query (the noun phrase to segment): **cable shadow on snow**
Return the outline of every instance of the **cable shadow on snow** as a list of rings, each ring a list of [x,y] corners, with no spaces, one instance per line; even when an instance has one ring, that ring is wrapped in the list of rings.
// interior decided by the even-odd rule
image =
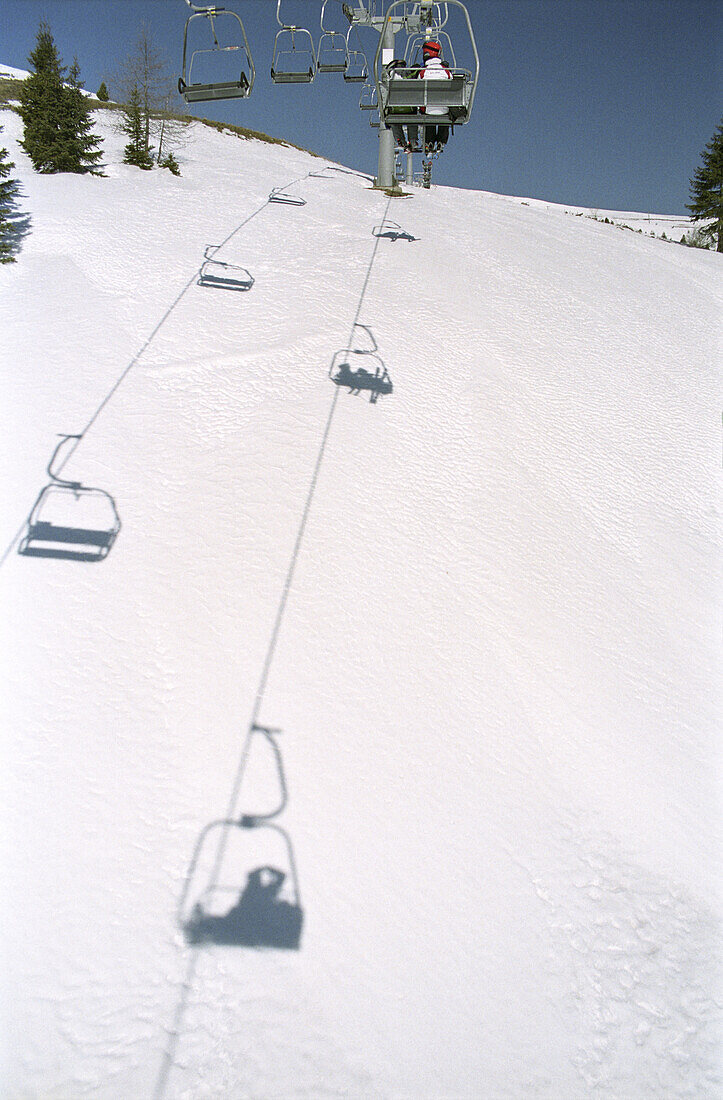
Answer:
[[[310,483],[262,668],[247,734],[244,740],[232,786],[226,820],[238,827],[241,819],[235,820],[234,815],[241,790],[248,760],[249,751],[265,696],[270,670],[273,664],[300,553],[335,415],[340,389],[336,387],[331,401]],[[170,1025],[153,1096],[155,1100],[164,1100],[179,1043],[184,1031],[184,1021],[193,988],[200,955],[199,945],[193,945],[187,959],[185,971]],[[353,347],[359,319],[371,277],[379,244],[377,237],[365,274],[354,317],[349,344]],[[190,892],[190,874],[184,883],[182,899],[191,904],[187,911],[179,910],[178,921],[181,930],[192,918],[194,905],[198,899]],[[214,868],[216,876],[224,856],[224,841],[218,845]],[[388,195],[382,220],[386,219],[393,198]],[[268,864],[268,860],[258,864],[256,870]],[[238,229],[221,244],[226,244]],[[236,889],[238,895],[239,882],[237,878]]]

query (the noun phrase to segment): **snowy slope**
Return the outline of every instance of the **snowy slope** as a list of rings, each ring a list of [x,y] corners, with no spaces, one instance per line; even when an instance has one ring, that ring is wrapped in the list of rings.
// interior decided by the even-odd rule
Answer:
[[[20,69],[4,64],[0,64],[0,78],[23,79],[27,78],[29,74],[29,70]]]
[[[718,1095],[717,683],[718,665],[716,510],[721,451],[717,370],[721,300],[720,259],[514,198],[437,188],[390,202],[363,179],[296,150],[241,140],[195,124],[178,179],[121,165],[121,142],[102,111],[108,179],[34,175],[18,145],[19,119],[0,115],[33,225],[17,264],[0,269],[0,353],[4,441],[0,546],[12,545],[41,486],[59,432],[86,433],[63,473],[113,493],[124,525],[107,561],[94,565],[8,555],[0,571],[3,609],[3,1094],[9,1098],[254,1097],[711,1098]],[[175,918],[200,830],[215,819],[270,810],[276,790],[267,745],[250,721],[278,727],[290,798],[282,820],[293,842],[305,922],[300,952],[187,946]],[[335,351],[368,340],[355,321],[370,328],[395,390],[374,403],[334,387],[326,374]],[[248,294],[196,285],[206,245],[254,275]],[[306,206],[267,204],[270,189],[287,185]],[[386,213],[408,235],[374,237]],[[240,854],[254,865],[282,857],[261,848]],[[237,829],[228,846],[254,848]]]

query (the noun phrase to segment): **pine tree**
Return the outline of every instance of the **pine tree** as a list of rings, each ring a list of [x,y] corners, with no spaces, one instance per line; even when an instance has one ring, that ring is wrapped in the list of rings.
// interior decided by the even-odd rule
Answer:
[[[64,80],[65,70],[59,57],[49,26],[42,21],[37,34],[36,47],[28,59],[35,71],[22,83],[19,112],[24,124],[24,136],[21,144],[30,157],[36,170],[42,172],[92,172],[101,154],[97,148],[101,140],[91,133],[90,109],[82,93],[77,61],[72,65],[67,86]]]
[[[161,168],[166,168],[175,176],[180,176],[181,174],[178,162],[171,151],[163,160],[159,162]]]
[[[0,148],[0,263],[14,262],[12,235],[12,225],[9,219],[15,205],[14,201],[19,191],[19,182],[9,177],[14,165],[8,158],[8,151],[4,148]]]
[[[83,95],[78,62],[75,58],[63,90],[59,137],[62,153],[57,170],[62,171],[99,174],[95,166],[103,155],[98,148],[101,139],[91,132],[93,123],[92,112],[88,98]]]
[[[702,156],[703,163],[697,170],[691,182],[691,203],[686,206],[691,212],[693,222],[704,220],[711,223],[701,227],[700,232],[709,239],[717,241],[717,252],[723,252],[723,122],[718,126],[711,142],[707,144]]]
[[[23,83],[20,93],[19,113],[24,124],[24,136],[21,145],[31,158],[34,167],[41,172],[55,172],[54,162],[58,154],[57,144],[59,127],[57,117],[58,107],[62,99],[64,69],[61,64],[49,26],[42,21],[37,34],[35,50],[30,54],[29,61],[34,71]]]
[[[97,99],[102,102],[108,102],[110,97],[107,88],[105,81],[103,81],[97,91],[96,96]]]
[[[122,132],[128,135],[131,139],[124,149],[124,162],[146,170],[152,169],[153,163],[151,152],[146,146],[145,127],[141,103],[141,97],[138,87],[134,85],[130,92],[129,101],[122,109],[123,119],[121,126]]]

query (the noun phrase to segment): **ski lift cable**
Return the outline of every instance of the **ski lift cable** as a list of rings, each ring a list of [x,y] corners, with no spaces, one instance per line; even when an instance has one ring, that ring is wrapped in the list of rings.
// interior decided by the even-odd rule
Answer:
[[[285,578],[281,596],[264,661],[238,768],[234,781],[226,815],[227,819],[237,816],[237,805],[253,733],[258,725],[266,688],[290,594],[295,571],[331,429],[340,390],[336,389],[333,396],[311,480],[290,561]],[[352,345],[379,246],[379,238],[375,238],[375,242],[351,327],[348,346]],[[390,195],[384,213],[385,219],[391,203]],[[221,859],[223,854],[223,837],[221,843]]]
[[[259,681],[250,719],[241,749],[238,767],[234,779],[225,820],[239,820],[238,803],[253,737],[259,728],[259,718],[272,665],[291,589],[297,563],[317,486],[320,471],[328,442],[340,392],[337,387],[332,398],[295,542],[286,575]],[[175,1009],[171,1027],[168,1032],[169,1040],[164,1053],[154,1093],[154,1100],[164,1100],[170,1072],[175,1060],[175,1053],[196,971],[201,945],[192,945],[179,997]],[[379,246],[379,238],[375,238],[371,258],[367,269],[351,327],[349,342],[351,346],[364,302]],[[226,848],[225,834],[221,835],[214,865],[216,878],[223,861]],[[386,219],[392,199],[389,195],[382,221]]]
[[[252,727],[258,723],[266,686],[292,584],[294,573],[318,479],[319,474],[330,431],[338,393],[337,389],[334,396],[323,435],[300,524],[283,588],[282,595],[258,687],[251,720]],[[353,320],[349,340],[350,347],[358,324],[379,246],[379,239],[376,238]],[[385,219],[391,203],[391,195],[387,202],[384,214]]]
[[[132,369],[136,367],[165,323],[175,310],[190,288],[195,285],[198,277],[197,270],[183,287],[161,318],[136,354],[120,374],[95,410],[81,432],[66,437],[75,440],[67,449],[55,473],[60,474],[113,397],[119,389]],[[216,250],[219,251],[254,218],[258,216],[269,204],[268,198],[223,240]],[[26,519],[23,522],[4,550],[0,559],[1,569],[21,539],[26,528]],[[285,185],[284,188],[293,186],[309,176],[309,172]]]
[[[57,474],[61,473],[87,433],[92,427],[131,371],[137,364],[165,322],[172,313],[191,286],[195,283],[197,276],[196,271],[182,289],[148,337],[141,348],[120,374],[93,413],[82,432],[70,437],[75,441],[68,447],[64,456],[58,467]],[[9,544],[0,559],[0,568],[2,567],[22,535],[26,524],[23,524],[18,533]]]

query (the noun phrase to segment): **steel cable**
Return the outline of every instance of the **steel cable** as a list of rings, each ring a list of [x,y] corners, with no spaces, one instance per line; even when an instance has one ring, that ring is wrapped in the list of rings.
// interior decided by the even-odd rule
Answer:
[[[294,575],[337,405],[340,390],[336,387],[330,406],[289,565],[287,571],[249,722],[245,736],[225,818],[233,821],[238,815],[237,806],[255,727],[258,723],[267,683],[291,590]],[[163,1100],[174,1057],[197,964],[199,945],[193,945],[169,1035],[169,1042],[165,1050],[154,1093],[154,1100]],[[353,346],[355,329],[358,323],[381,238],[376,237],[352,324],[348,346]],[[209,881],[209,889],[217,883],[226,848],[226,832],[222,832]],[[391,203],[390,195],[384,211],[384,219]]]

